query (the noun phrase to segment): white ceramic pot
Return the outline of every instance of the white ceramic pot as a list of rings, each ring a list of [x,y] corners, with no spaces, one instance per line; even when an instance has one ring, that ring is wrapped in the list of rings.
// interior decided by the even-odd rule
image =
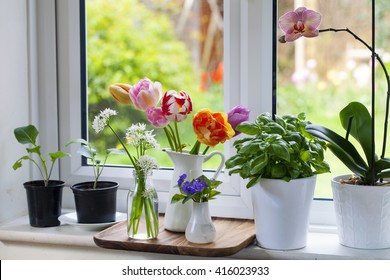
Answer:
[[[362,249],[381,249],[390,248],[390,186],[364,186],[344,184],[339,183],[340,179],[347,179],[350,175],[344,175],[332,178],[332,187],[336,217],[339,238],[340,244],[350,247]]]
[[[202,175],[203,171],[202,165],[214,156],[219,156],[221,159],[220,163],[212,179],[216,179],[224,165],[225,161],[224,155],[218,151],[214,151],[207,155],[193,155],[188,153],[188,151],[181,153],[172,151],[169,149],[164,149],[174,164],[174,170],[173,175],[169,189],[169,200],[165,212],[164,226],[166,230],[177,232],[184,232],[191,216],[192,210],[192,199],[184,204],[180,203],[170,203],[171,198],[176,194],[181,193],[177,186],[177,182],[180,176],[185,173],[187,176],[186,180],[190,181]]]
[[[267,249],[282,250],[291,250],[306,247],[310,208],[313,198],[316,180],[316,176],[298,179],[287,182],[283,180],[273,179],[261,179],[258,185],[251,188],[256,231],[256,240],[259,246]]]
[[[193,243],[202,244],[210,243],[215,240],[216,234],[216,229],[212,221],[209,209],[209,202],[203,202],[199,203],[195,202],[193,204],[193,209],[191,217],[187,225],[185,232],[185,236],[187,240]]]

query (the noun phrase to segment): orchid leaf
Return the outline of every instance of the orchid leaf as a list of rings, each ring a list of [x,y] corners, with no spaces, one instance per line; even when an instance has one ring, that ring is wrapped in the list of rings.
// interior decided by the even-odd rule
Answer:
[[[371,116],[366,107],[362,104],[358,102],[350,102],[345,108],[340,111],[340,120],[342,125],[345,130],[349,130],[349,134],[355,138],[360,144],[366,156],[367,161],[369,166],[373,166],[372,159],[372,155],[375,151],[372,151],[372,139],[371,135],[372,127],[372,121]]]
[[[367,172],[368,168],[367,164],[353,145],[347,140],[341,136],[329,129],[319,125],[310,124],[306,126],[306,131],[317,137],[322,139],[326,141],[332,145],[327,146],[333,151],[337,151],[337,157],[343,162],[347,162],[350,166],[347,168],[352,168]]]
[[[384,170],[389,169],[390,169],[390,159],[388,158],[384,158],[377,160],[375,163],[375,169],[377,173],[378,171],[378,173]]]

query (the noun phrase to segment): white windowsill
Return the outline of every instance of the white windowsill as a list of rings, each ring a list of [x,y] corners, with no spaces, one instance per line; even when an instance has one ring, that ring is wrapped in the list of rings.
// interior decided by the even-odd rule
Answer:
[[[0,259],[203,259],[198,257],[128,251],[104,249],[97,246],[93,241],[93,237],[97,232],[78,229],[70,225],[62,225],[57,227],[45,228],[37,228],[31,227],[28,223],[28,217],[25,216],[8,223],[0,225]],[[234,255],[227,257],[229,259],[297,259],[301,260],[308,259],[314,260],[319,259],[390,259],[390,249],[382,250],[363,250],[348,248],[339,244],[337,235],[334,228],[311,227],[309,232],[307,246],[303,249],[287,251],[264,250],[253,244]]]

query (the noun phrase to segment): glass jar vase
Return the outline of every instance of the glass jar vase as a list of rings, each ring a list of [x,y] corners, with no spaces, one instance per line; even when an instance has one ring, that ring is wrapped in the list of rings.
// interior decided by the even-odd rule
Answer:
[[[159,232],[158,198],[157,193],[154,187],[152,175],[152,171],[147,172],[134,170],[133,173],[133,184],[129,191],[127,201],[127,231],[129,238],[141,240],[156,239]]]

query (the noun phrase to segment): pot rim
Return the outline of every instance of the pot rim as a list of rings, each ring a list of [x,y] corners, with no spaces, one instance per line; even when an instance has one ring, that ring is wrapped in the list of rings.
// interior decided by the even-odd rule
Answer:
[[[81,192],[90,192],[103,191],[112,189],[116,189],[119,187],[119,183],[115,181],[98,181],[98,185],[101,184],[111,184],[108,186],[99,188],[98,186],[96,189],[90,188],[85,188],[85,185],[89,185],[88,186],[94,183],[94,181],[85,181],[83,182],[76,183],[70,186],[70,189],[71,187],[72,191]]]
[[[183,152],[178,152],[171,150],[173,149],[167,148],[163,148],[162,151],[168,153],[174,154],[178,154],[184,156],[192,156],[205,157],[208,155],[198,154],[189,154],[190,151],[186,149],[183,149]]]
[[[286,181],[282,179],[270,178],[261,178],[259,182],[266,180],[269,181],[276,181],[274,182],[278,181],[288,183],[288,182],[297,181],[309,180],[313,180],[318,176],[315,174],[309,177],[305,177],[301,178],[291,179],[290,181]]]
[[[47,187],[44,186],[44,180],[31,180],[23,183],[23,186],[26,188],[55,188],[64,187],[65,183],[64,181],[60,180],[49,180],[49,183]]]
[[[358,185],[343,183],[343,184],[338,181],[341,179],[345,179],[352,175],[350,174],[342,174],[344,175],[340,175],[333,177],[332,180],[331,178],[332,186],[350,188],[356,188],[363,189],[367,188],[374,189],[381,189],[385,188],[390,187],[390,185],[380,185],[382,186],[376,185],[374,186],[370,185]]]

